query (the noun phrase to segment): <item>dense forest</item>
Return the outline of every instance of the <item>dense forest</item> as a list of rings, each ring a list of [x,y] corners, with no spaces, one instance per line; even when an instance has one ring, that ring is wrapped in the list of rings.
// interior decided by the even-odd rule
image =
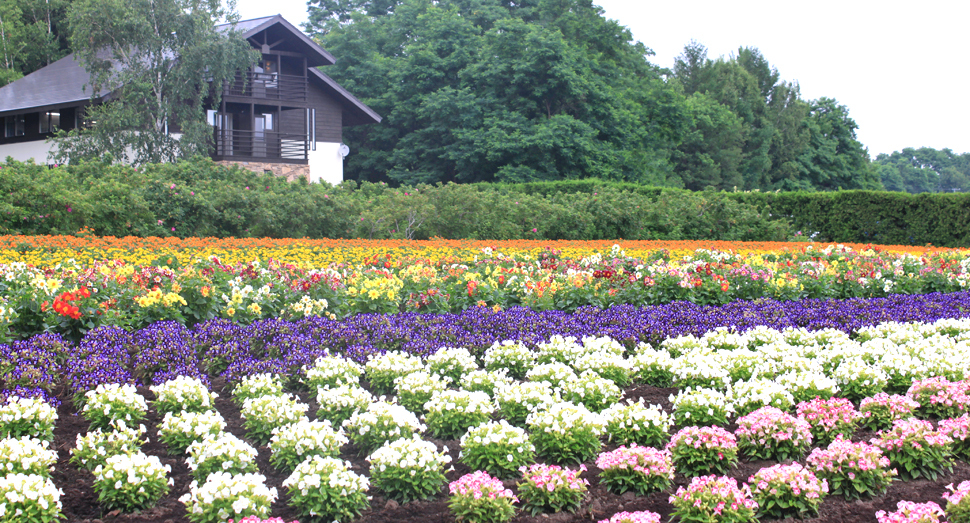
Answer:
[[[694,190],[796,190],[881,189],[910,192],[970,191],[970,154],[958,155],[949,150],[906,149],[872,159],[856,137],[857,124],[836,98],[803,99],[797,83],[788,82],[758,49],[742,47],[729,56],[711,57],[702,43],[690,42],[669,68],[653,63],[651,50],[589,0],[310,0],[307,30],[339,60],[323,70],[385,117],[382,124],[345,128],[344,141],[354,149],[344,169],[349,179],[396,184],[451,182],[516,182],[594,178]],[[69,54],[66,14],[71,0],[0,0],[0,86]]]

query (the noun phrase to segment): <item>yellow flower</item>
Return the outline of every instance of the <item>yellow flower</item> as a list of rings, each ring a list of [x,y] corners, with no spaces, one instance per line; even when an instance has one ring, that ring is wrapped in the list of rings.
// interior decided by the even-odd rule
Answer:
[[[231,317],[234,316],[235,312],[235,309],[232,307],[228,307],[230,308],[226,309],[226,314]]]
[[[256,303],[252,303],[247,307],[249,311],[251,311],[254,315],[259,316],[261,313],[261,309],[260,305]]]

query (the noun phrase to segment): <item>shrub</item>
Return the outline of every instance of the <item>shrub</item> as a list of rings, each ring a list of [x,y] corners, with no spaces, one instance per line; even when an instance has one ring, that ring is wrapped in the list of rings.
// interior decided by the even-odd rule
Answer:
[[[290,504],[295,507],[301,516],[308,519],[318,518],[322,521],[349,522],[359,517],[371,504],[367,494],[369,483],[368,479],[349,470],[349,464],[333,457],[314,455],[301,462],[284,482],[282,486],[288,489]]]
[[[789,517],[805,518],[817,516],[819,508],[824,498],[828,493],[828,484],[824,479],[820,480],[809,470],[796,462],[789,465],[780,463],[760,470],[748,480],[754,499],[758,503],[760,515],[778,519]]]
[[[298,464],[309,458],[316,456],[329,457],[338,457],[341,447],[350,440],[340,431],[335,431],[329,420],[317,421],[309,421],[304,419],[297,422],[273,429],[273,435],[269,443],[269,447],[272,453],[270,462],[277,470],[288,471],[294,470]]]
[[[806,402],[802,402],[797,405],[797,415],[809,423],[813,439],[819,444],[827,444],[840,435],[850,439],[861,416],[855,409],[851,401],[843,398],[833,398],[826,400],[816,398]]]
[[[517,476],[520,468],[533,462],[535,455],[535,449],[524,429],[510,425],[504,419],[485,423],[469,429],[460,439],[461,448],[460,461],[466,464],[473,470],[483,470],[501,479]]]
[[[611,452],[606,452],[599,455],[596,461],[596,466],[601,469],[600,480],[613,494],[622,494],[631,490],[641,497],[651,492],[667,490],[674,478],[674,470],[671,453],[667,450],[662,451],[649,447],[640,447],[635,444],[629,447],[622,446]]]
[[[523,509],[533,516],[545,512],[559,512],[563,511],[576,512],[586,494],[588,481],[578,476],[587,469],[582,464],[578,470],[564,469],[556,465],[535,464],[530,467],[522,467],[523,479],[518,485],[518,490]]]
[[[196,479],[191,482],[188,493],[178,499],[186,506],[187,516],[193,523],[221,523],[230,517],[241,518],[249,516],[268,517],[273,503],[277,496],[276,488],[266,488],[264,476],[252,473],[236,474],[218,471],[207,476],[201,487]]]
[[[449,509],[459,523],[503,523],[511,520],[515,514],[515,509],[514,505],[518,500],[511,490],[505,488],[500,480],[490,477],[487,472],[478,471],[465,475],[448,485],[451,496],[449,503]]]
[[[534,412],[528,416],[527,423],[533,443],[539,456],[554,463],[582,463],[596,454],[601,446],[600,436],[605,428],[602,418],[582,406],[566,402],[553,404],[548,410]]]
[[[720,427],[704,427],[690,426],[682,429],[673,435],[666,448],[670,450],[677,470],[686,476],[695,476],[709,472],[724,474],[737,464],[738,447],[734,435]]]
[[[892,430],[880,433],[878,437],[871,440],[889,459],[891,464],[897,471],[900,478],[905,480],[923,477],[934,481],[940,472],[946,470],[952,472],[952,455],[950,447],[952,439],[944,434],[934,431],[932,423],[925,421],[911,418],[906,420],[898,420],[894,422]]]
[[[637,444],[642,446],[659,447],[663,446],[669,439],[669,431],[673,423],[672,418],[657,405],[645,406],[642,398],[637,402],[617,403],[600,413],[606,422],[606,430],[608,442],[624,445]]]
[[[838,437],[824,449],[815,448],[806,459],[808,465],[818,477],[827,481],[830,494],[841,495],[849,500],[879,495],[885,492],[897,472],[889,468],[890,460],[882,454],[879,448],[862,442],[856,443]]]
[[[751,492],[747,485],[739,486],[735,479],[723,476],[708,475],[692,478],[688,486],[679,488],[675,494],[668,498],[674,508],[671,515],[677,517],[684,522],[726,522],[738,523],[754,521],[758,504],[752,497]]]
[[[124,513],[130,513],[151,507],[160,499],[167,494],[174,481],[167,476],[171,473],[171,467],[167,465],[163,466],[157,456],[148,456],[141,452],[128,454],[118,454],[108,458],[103,466],[98,466],[94,471],[95,478],[94,487],[98,494],[98,499],[106,511],[118,510]]]
[[[222,416],[216,411],[202,413],[194,412],[166,413],[160,425],[159,434],[160,441],[166,445],[171,454],[182,454],[193,443],[201,440],[207,436],[217,436],[224,430],[226,423]]]
[[[374,485],[383,491],[388,498],[403,503],[419,499],[427,499],[438,493],[445,480],[442,468],[452,460],[446,453],[439,453],[434,443],[422,440],[416,435],[411,438],[404,438],[389,442],[373,452],[367,459],[371,466],[371,477]]]
[[[402,406],[381,401],[367,405],[366,410],[357,412],[344,422],[343,426],[350,441],[357,445],[361,454],[369,453],[388,442],[404,438],[409,438],[414,434],[423,432],[426,428],[415,415]]]
[[[740,449],[749,457],[759,459],[774,459],[780,461],[799,458],[810,448],[812,440],[811,427],[805,420],[790,415],[774,407],[763,407],[737,420],[738,428],[735,433],[738,439]]]

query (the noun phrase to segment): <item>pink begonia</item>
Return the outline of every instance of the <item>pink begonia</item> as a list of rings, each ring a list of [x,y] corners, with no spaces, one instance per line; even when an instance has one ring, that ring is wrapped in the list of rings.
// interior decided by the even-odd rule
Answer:
[[[811,427],[807,421],[793,416],[775,407],[765,406],[737,419],[738,428],[735,432],[738,438],[750,444],[762,446],[775,446],[780,443],[790,441],[796,446],[807,446],[812,442]]]
[[[820,427],[822,431],[828,433],[840,427],[851,427],[861,415],[855,409],[851,401],[844,398],[837,398],[823,399],[816,397],[815,399],[797,404],[796,412],[798,416],[806,421],[813,427]]]
[[[730,432],[718,426],[706,426],[702,427],[690,426],[682,429],[672,436],[671,440],[665,448],[670,449],[682,445],[699,449],[703,447],[707,449],[722,449],[731,448],[736,449],[737,443],[735,436]]]
[[[573,490],[579,490],[584,488],[589,482],[585,479],[579,478],[579,474],[587,470],[586,466],[581,464],[578,470],[565,469],[555,465],[537,464],[533,464],[530,468],[520,467],[520,471],[522,471],[524,476],[524,480],[531,483],[536,487],[540,489],[545,489],[551,492],[560,488],[565,488]]]
[[[674,474],[671,454],[669,450],[659,450],[649,447],[644,447],[632,444],[629,448],[622,446],[611,452],[600,453],[596,461],[596,466],[602,470],[619,469],[629,469],[647,476],[659,476],[673,480]]]
[[[943,377],[938,376],[915,381],[905,394],[920,404],[922,408],[930,414],[936,416],[954,416],[962,412],[966,412],[970,403],[970,396],[968,396],[969,383],[965,381],[952,382]]]
[[[762,468],[754,475],[750,477],[748,481],[754,493],[767,492],[775,494],[771,489],[776,489],[780,486],[791,490],[794,495],[802,496],[810,500],[816,500],[828,493],[828,484],[826,480],[817,478],[813,472],[798,463],[793,463],[789,465],[779,463],[770,467]]]
[[[661,519],[660,515],[656,513],[648,511],[639,511],[637,512],[620,512],[615,514],[610,518],[599,521],[598,523],[660,523]]]
[[[892,430],[880,433],[879,437],[871,438],[870,442],[885,452],[905,450],[903,448],[923,449],[927,446],[936,447],[948,447],[953,441],[950,437],[940,432],[935,431],[932,423],[914,418],[894,421]]]
[[[970,480],[961,482],[955,489],[952,483],[945,487],[951,492],[942,494],[942,498],[951,504],[956,505],[960,504],[962,500],[970,496]]]
[[[758,504],[751,496],[751,490],[747,485],[739,486],[736,479],[725,476],[707,475],[693,478],[687,487],[679,487],[676,493],[668,498],[668,502],[678,507],[690,505],[700,508],[704,504],[716,504],[715,512],[720,513],[724,508],[729,506],[735,510],[742,507],[753,510],[758,509]]]
[[[934,502],[918,503],[907,501],[899,501],[897,504],[897,511],[889,513],[885,511],[876,511],[876,516],[878,523],[943,523],[941,519],[945,514],[941,507]]]
[[[811,467],[816,470],[839,474],[848,474],[855,470],[864,471],[889,468],[890,462],[889,458],[884,456],[879,448],[862,442],[857,443],[837,437],[826,449],[817,448],[812,451],[806,460]]]
[[[484,497],[491,499],[502,498],[509,498],[514,502],[518,502],[518,500],[511,490],[505,488],[501,480],[491,477],[486,471],[478,471],[465,475],[449,484],[449,491],[452,495],[461,496],[471,496],[477,499]]]

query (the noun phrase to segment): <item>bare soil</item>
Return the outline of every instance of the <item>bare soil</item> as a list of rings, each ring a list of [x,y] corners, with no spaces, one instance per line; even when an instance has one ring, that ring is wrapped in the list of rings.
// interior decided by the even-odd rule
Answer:
[[[145,453],[160,457],[163,463],[171,466],[174,484],[169,493],[155,507],[137,514],[102,513],[93,486],[93,474],[69,464],[70,450],[75,446],[77,435],[87,431],[88,424],[75,410],[68,397],[62,394],[54,445],[60,455],[52,479],[63,492],[62,501],[64,513],[69,523],[189,523],[184,507],[177,499],[189,491],[191,476],[182,455],[170,455],[157,438],[160,417],[151,409],[145,423],[150,441],[142,448]],[[840,497],[830,496],[825,499],[817,518],[807,519],[805,523],[841,523],[874,522],[877,510],[895,511],[897,501],[904,500],[918,502],[933,501],[943,506],[942,496],[946,485],[970,479],[970,464],[957,460],[953,473],[936,480],[895,481],[885,494],[871,499],[847,502]],[[589,482],[589,494],[582,508],[576,513],[542,514],[536,517],[521,514],[512,521],[519,523],[558,523],[596,521],[608,518],[617,512],[647,510],[659,513],[664,521],[668,520],[671,509],[667,491],[639,497],[629,493],[620,496],[608,492],[597,480],[599,470],[590,462],[586,462],[589,471],[583,475]],[[454,521],[447,508],[447,485],[433,500],[413,502],[402,505],[385,499],[373,488],[371,508],[358,520],[364,523],[450,523]],[[269,463],[270,450],[265,446],[258,448],[257,463],[269,486],[277,488],[279,496],[271,515],[290,521],[308,522],[287,505],[287,495],[281,484],[288,475],[276,471]],[[221,392],[215,406],[226,419],[228,432],[248,441],[237,406],[229,400],[227,392]],[[627,389],[625,398],[642,398],[649,404],[659,404],[669,412],[671,408],[668,396],[677,390],[638,385]],[[450,482],[471,471],[458,461],[459,444],[457,440],[433,440],[440,446],[448,445],[456,469],[445,474]],[[761,468],[776,463],[771,461],[742,461],[730,475],[742,482]],[[355,472],[367,474],[368,464],[352,445],[343,449],[342,458],[351,462]],[[310,407],[311,418],[318,407],[309,393],[297,393]],[[870,432],[859,430],[854,439],[867,440],[874,435]],[[689,478],[677,475],[674,488],[689,483]],[[154,397],[146,387],[138,391],[148,399]],[[217,391],[225,384],[216,379],[213,384]]]

